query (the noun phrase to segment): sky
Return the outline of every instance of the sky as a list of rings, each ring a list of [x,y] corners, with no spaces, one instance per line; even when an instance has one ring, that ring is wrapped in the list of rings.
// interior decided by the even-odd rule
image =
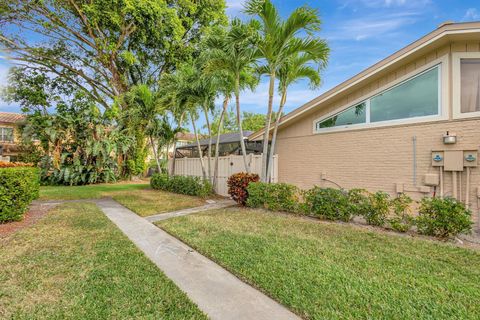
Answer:
[[[480,1],[476,0],[327,0],[320,1],[304,0],[273,0],[283,17],[287,17],[292,10],[301,5],[306,5],[318,9],[322,20],[322,30],[318,33],[319,37],[326,39],[331,49],[328,65],[322,72],[322,86],[318,89],[312,91],[304,80],[293,85],[288,92],[288,98],[285,108],[286,113],[291,111],[351,77],[437,28],[442,23],[449,20],[457,22],[474,21],[480,21]],[[267,90],[267,81],[264,77],[254,92],[244,92],[241,96],[242,110],[257,113],[266,113],[266,109],[268,97]],[[244,0],[227,0],[227,16],[232,17],[239,17],[243,19],[249,19],[242,11]],[[0,86],[5,85],[9,66],[9,62],[0,54]],[[19,112],[19,105],[10,105],[0,99],[0,111]],[[278,98],[274,105],[278,106]]]

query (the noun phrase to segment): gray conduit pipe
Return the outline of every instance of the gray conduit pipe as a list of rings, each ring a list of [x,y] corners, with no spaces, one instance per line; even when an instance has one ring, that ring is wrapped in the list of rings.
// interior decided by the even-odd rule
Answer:
[[[467,167],[466,170],[467,170],[466,175],[466,189],[465,200],[465,204],[467,209],[469,208],[469,204],[470,190],[470,167]]]
[[[443,168],[441,165],[439,168],[440,185],[440,198],[443,198],[444,193],[444,189],[443,174]]]

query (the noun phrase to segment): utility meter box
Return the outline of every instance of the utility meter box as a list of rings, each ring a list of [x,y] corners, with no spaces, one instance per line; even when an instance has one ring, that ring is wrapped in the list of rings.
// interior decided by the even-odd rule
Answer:
[[[444,151],[432,151],[432,165],[433,167],[437,167],[444,166]]]
[[[464,157],[464,161],[463,166],[466,167],[477,167],[478,165],[478,151],[476,150],[465,150],[463,153]]]
[[[424,185],[429,186],[438,186],[439,184],[439,175],[437,174],[431,173],[427,173],[429,174],[425,174],[424,179]]]
[[[447,171],[463,171],[464,157],[464,152],[460,150],[449,150],[444,152],[444,170]]]

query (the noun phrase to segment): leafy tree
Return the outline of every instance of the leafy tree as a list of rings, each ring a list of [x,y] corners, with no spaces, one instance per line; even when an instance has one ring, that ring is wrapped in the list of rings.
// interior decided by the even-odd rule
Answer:
[[[328,52],[328,48],[324,40],[314,37],[314,32],[319,30],[321,21],[320,21],[317,10],[305,6],[295,9],[286,20],[282,19],[278,11],[270,0],[248,0],[245,6],[245,12],[258,18],[260,27],[259,25],[260,38],[256,45],[261,57],[265,62],[264,67],[260,69],[264,71],[269,78],[269,96],[263,141],[264,141],[261,179],[266,183],[267,175],[267,160],[269,135],[271,126],[273,106],[273,100],[275,89],[275,82],[277,73],[284,63],[294,55],[306,53],[313,57],[323,57]],[[299,37],[304,34],[305,36]]]
[[[22,102],[22,106],[29,111],[46,110],[51,103],[55,106],[59,97],[71,99],[80,92],[106,111],[124,129],[133,123],[120,121],[121,113],[130,107],[122,97],[137,85],[145,85],[155,92],[158,88],[158,81],[164,72],[172,72],[180,62],[189,61],[199,55],[199,42],[212,26],[226,24],[225,1],[199,0],[120,0],[116,1],[104,0],[87,1],[59,0],[25,1],[5,0],[0,3],[0,49],[8,55],[12,63],[19,67],[16,79],[9,90],[11,98]],[[131,171],[139,171],[146,156],[144,127],[127,128],[137,141],[122,156]],[[71,87],[65,92],[56,92],[55,86],[59,82],[62,88]],[[29,91],[15,92],[19,88],[28,89],[28,83],[33,84]],[[34,90],[44,86],[55,90]]]
[[[25,143],[32,145],[32,138],[38,139],[39,143],[37,147],[41,149],[42,158],[40,163],[42,183],[51,184],[80,185],[94,183],[115,181],[120,176],[123,164],[120,155],[131,147],[134,140],[119,129],[114,127],[112,122],[102,114],[93,101],[82,92],[77,92],[71,102],[62,102],[57,105],[57,113],[53,115],[45,115],[38,111],[27,116],[28,121],[22,132]]]

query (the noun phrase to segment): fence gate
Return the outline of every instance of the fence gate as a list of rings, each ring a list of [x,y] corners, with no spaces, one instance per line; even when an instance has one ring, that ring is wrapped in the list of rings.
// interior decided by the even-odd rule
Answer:
[[[241,172],[245,172],[245,168],[242,155],[231,155],[229,156],[219,157],[218,166],[218,181],[216,191],[217,194],[224,196],[228,196],[228,192],[227,181],[228,177],[235,173]],[[199,158],[177,158],[175,161],[175,175],[188,176],[193,176],[202,177],[201,163]],[[262,164],[262,156],[260,155],[248,154],[247,159],[252,173],[256,173],[260,175]],[[272,178],[272,182],[278,182],[278,155],[274,155],[273,161]],[[214,170],[215,160],[212,156],[211,163],[212,180]],[[169,164],[170,172],[172,172],[173,166],[173,159],[169,159]],[[204,157],[204,162],[208,176],[208,159]]]

